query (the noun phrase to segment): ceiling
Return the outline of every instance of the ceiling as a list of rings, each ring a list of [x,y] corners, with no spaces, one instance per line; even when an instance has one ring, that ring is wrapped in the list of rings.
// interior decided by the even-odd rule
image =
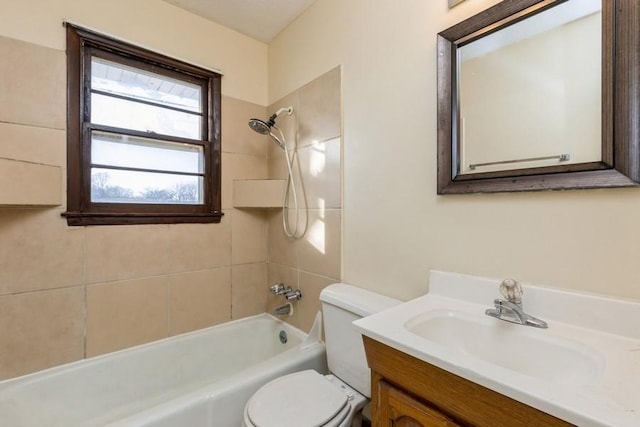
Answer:
[[[316,0],[163,0],[174,5],[207,19],[266,43],[270,41]]]

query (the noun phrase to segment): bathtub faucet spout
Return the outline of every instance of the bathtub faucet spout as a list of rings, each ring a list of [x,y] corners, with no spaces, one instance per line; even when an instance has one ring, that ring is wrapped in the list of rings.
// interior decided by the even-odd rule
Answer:
[[[293,314],[293,307],[291,303],[288,303],[284,305],[279,307],[274,310],[274,315],[276,316],[280,316],[287,315],[292,316]]]

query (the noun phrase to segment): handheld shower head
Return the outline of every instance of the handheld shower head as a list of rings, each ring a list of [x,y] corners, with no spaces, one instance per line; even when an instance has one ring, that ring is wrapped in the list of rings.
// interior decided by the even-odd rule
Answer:
[[[284,133],[276,124],[276,120],[278,116],[285,112],[289,115],[293,115],[293,107],[289,107],[281,108],[274,114],[269,117],[266,121],[255,118],[251,118],[248,123],[249,127],[254,131],[262,135],[267,135],[283,150],[286,161],[285,162],[288,173],[288,177],[283,195],[282,210],[282,217],[284,232],[287,237],[292,238],[300,238],[306,233],[306,223],[300,234],[298,229],[299,219],[299,213],[297,193],[293,173],[292,166],[294,157],[290,155]],[[292,194],[295,211],[295,224],[292,229],[289,223],[289,194]],[[273,127],[277,132],[272,131]]]
[[[256,132],[260,134],[267,135],[270,133],[270,129],[272,125],[270,125],[266,122],[262,120],[254,118],[253,118],[249,120],[248,124],[251,129]]]

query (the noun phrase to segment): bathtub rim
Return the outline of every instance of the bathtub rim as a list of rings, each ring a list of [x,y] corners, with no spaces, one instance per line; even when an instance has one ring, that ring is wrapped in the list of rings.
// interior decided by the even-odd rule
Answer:
[[[300,341],[299,345],[303,345],[309,334],[290,324],[266,312],[259,314],[231,320],[230,321],[199,329],[171,336],[125,348],[87,358],[77,360],[54,366],[15,377],[0,380],[0,396],[11,387],[15,383],[23,382],[27,383],[49,375],[59,375],[81,364],[86,365],[93,365],[98,363],[104,359],[120,357],[127,353],[141,351],[147,348],[164,344],[175,341],[179,341],[186,340],[195,335],[203,334],[230,325],[235,325],[243,323],[247,323],[257,319],[269,319],[281,324],[283,328],[287,329],[287,334],[291,331],[299,337]]]

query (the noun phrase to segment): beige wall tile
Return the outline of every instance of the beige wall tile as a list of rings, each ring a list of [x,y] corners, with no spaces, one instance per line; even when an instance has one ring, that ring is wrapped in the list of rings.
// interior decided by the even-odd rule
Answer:
[[[134,346],[166,337],[168,332],[167,300],[168,286],[168,276],[163,276],[87,286],[86,294],[87,314],[86,337],[86,356],[90,357]]]
[[[284,108],[293,107],[293,112],[291,116],[286,112],[281,113],[277,120],[277,126],[283,133],[288,147],[293,150],[298,146],[298,125],[299,119],[298,104],[298,92],[294,91],[281,99],[267,108],[267,115],[269,116],[276,113],[279,109]],[[272,157],[279,154],[282,150],[276,143],[271,142],[268,152],[268,156]],[[275,134],[280,138],[280,133],[276,131]]]
[[[84,229],[80,227],[72,228],[67,227],[66,222],[60,215],[60,210],[52,209],[1,209],[0,214],[0,266],[0,295],[4,294],[46,289],[82,284],[84,277],[83,263]]]
[[[295,185],[299,209],[305,209],[307,205],[307,199],[306,188],[307,180],[302,180],[305,173],[303,170],[304,165],[301,158],[299,151],[289,151],[288,161],[285,153],[281,150],[277,157],[269,160],[269,173],[270,179],[279,180],[285,180],[285,186],[289,178],[288,171],[287,162],[291,162],[291,170],[293,174],[293,182]],[[293,187],[289,186],[289,206],[294,207]],[[282,207],[282,200],[278,206]]]
[[[309,210],[309,227],[304,237],[299,244],[299,263],[300,269],[307,272],[337,279],[340,279],[341,263],[341,210]]]
[[[233,179],[267,179],[267,165],[265,159],[261,157],[242,154],[223,153],[222,160],[222,205],[223,209],[229,209],[233,207]]]
[[[282,175],[288,195],[287,205],[289,209],[287,211],[289,222],[289,228],[290,232],[295,232],[296,237],[302,235],[308,225],[308,217],[306,209],[309,197],[307,193],[306,178],[303,182],[303,174],[300,161],[301,157],[294,152],[290,158],[292,159],[293,184],[286,185],[289,181],[286,165],[286,161],[283,154],[280,162],[275,162],[271,164],[283,169],[285,171]],[[280,218],[280,226],[272,230],[275,234],[278,230],[283,231],[282,222]],[[279,213],[282,209],[282,200],[278,206]]]
[[[288,225],[289,233],[294,233],[296,237],[296,240],[305,234],[309,224],[309,216],[308,211],[305,207],[305,193],[301,190],[302,186],[297,186],[298,202],[299,209],[295,209],[295,205],[292,194],[290,194],[290,198],[288,203],[289,209],[285,210],[289,220]],[[299,250],[299,243],[295,243],[295,251]],[[280,228],[284,236],[284,228],[282,224]],[[278,210],[282,213],[282,208]]]
[[[278,122],[284,130],[290,148],[298,150],[292,152],[294,180],[298,191],[301,226],[306,225],[306,235],[300,240],[287,239],[282,229],[282,214],[280,210],[269,211],[268,230],[269,285],[278,281],[295,283],[294,289],[304,273],[311,273],[312,281],[308,286],[312,302],[304,296],[302,302],[294,303],[294,315],[282,319],[304,329],[309,329],[319,307],[317,297],[321,288],[339,278],[341,269],[341,146],[341,72],[339,66],[268,107],[268,112],[272,113],[285,106],[294,105],[294,117],[282,117]],[[268,151],[268,175],[270,179],[287,179],[286,160],[282,150],[272,143]],[[285,302],[282,298],[269,295],[267,304],[269,313]],[[295,212],[292,208],[288,213],[292,223]]]
[[[259,134],[253,131],[248,125],[248,121],[252,118],[257,118],[265,121],[267,117],[266,107],[244,101],[223,95],[222,100],[222,146],[223,152],[230,153],[246,154],[266,158],[267,152],[268,137]]]
[[[66,125],[66,58],[64,52],[4,37],[0,37],[0,92],[0,121],[5,122],[26,124],[36,126],[59,129],[64,129]]]
[[[170,243],[169,258],[170,272],[178,272],[208,269],[231,265],[231,236],[232,212],[226,211],[220,223],[216,224],[177,224],[169,226],[169,237]]]
[[[257,263],[253,264],[237,265],[232,267],[232,318],[236,319],[266,312],[267,307],[267,299],[268,291],[265,285],[267,282],[267,263]]]
[[[268,178],[274,180],[283,180],[287,178],[288,171],[287,169],[284,151],[274,144],[269,150],[270,154],[268,160]],[[294,155],[292,151],[290,155]]]
[[[174,335],[211,326],[231,320],[231,268],[222,268],[221,269],[209,270],[170,275],[169,316],[170,320],[169,334]]]
[[[0,122],[0,157],[59,166],[66,167],[66,132],[63,130],[53,129]]]
[[[317,312],[321,310],[321,304],[319,299],[320,293],[323,289],[333,283],[337,283],[335,279],[325,277],[301,272],[300,275],[300,288],[303,294],[302,299],[297,304],[298,315],[294,324],[295,326],[304,331],[309,331],[315,318]]]
[[[240,264],[262,262],[266,262],[267,258],[267,222],[266,213],[261,209],[254,209],[246,210],[234,209],[231,219],[232,225],[231,229],[232,241],[232,264]]]
[[[312,209],[333,209],[341,207],[341,149],[340,138],[330,140],[306,146],[298,150],[298,155],[300,166],[299,171],[300,171],[306,197],[306,207]]]
[[[0,358],[0,379],[5,379],[81,359],[84,355],[84,292],[82,287],[67,288],[3,296],[0,299]]]
[[[267,312],[273,314],[273,311],[278,307],[283,305],[287,302],[284,297],[274,295],[269,292],[269,287],[277,283],[282,283],[295,289],[299,288],[298,275],[298,270],[287,266],[273,263],[268,263],[268,279],[265,291],[267,294]],[[293,320],[288,316],[284,316],[280,319],[287,321]],[[294,315],[296,314],[294,309]]]
[[[299,112],[298,116],[299,124],[299,147],[317,142],[335,138],[341,135],[342,116],[341,111],[341,74],[340,67],[337,67],[299,89]]]
[[[88,283],[126,279],[156,275],[169,273],[169,248],[168,225],[138,225],[136,226],[119,226],[87,227],[86,248],[86,274]]]
[[[298,267],[298,240],[288,238],[284,233],[282,221],[282,214],[281,210],[273,210],[268,212],[268,254],[269,262],[285,265],[296,268]]]

